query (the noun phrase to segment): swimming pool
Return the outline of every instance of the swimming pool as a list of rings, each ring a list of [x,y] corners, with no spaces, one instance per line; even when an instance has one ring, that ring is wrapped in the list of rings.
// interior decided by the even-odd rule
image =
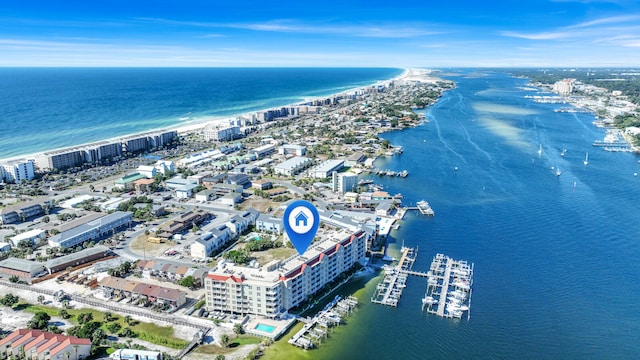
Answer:
[[[267,325],[260,323],[258,323],[255,327],[254,329],[260,331],[271,333],[275,330],[275,326]]]

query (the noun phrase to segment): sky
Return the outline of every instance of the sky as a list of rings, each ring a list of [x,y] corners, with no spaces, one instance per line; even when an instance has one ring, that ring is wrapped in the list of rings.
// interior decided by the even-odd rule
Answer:
[[[244,67],[595,67],[640,67],[640,0],[521,0],[497,1],[488,0],[320,1],[166,0],[63,0],[59,1],[3,0],[0,4],[0,66],[53,66]]]

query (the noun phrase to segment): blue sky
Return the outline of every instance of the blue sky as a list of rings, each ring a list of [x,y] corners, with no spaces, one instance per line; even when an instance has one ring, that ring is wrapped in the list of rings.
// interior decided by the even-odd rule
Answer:
[[[527,66],[538,67],[561,66],[589,67],[596,66],[640,66],[640,2],[633,0],[541,0],[485,1],[479,0],[411,1],[297,1],[133,0],[34,1],[28,0],[4,0],[0,5],[0,66],[323,66],[442,67]]]

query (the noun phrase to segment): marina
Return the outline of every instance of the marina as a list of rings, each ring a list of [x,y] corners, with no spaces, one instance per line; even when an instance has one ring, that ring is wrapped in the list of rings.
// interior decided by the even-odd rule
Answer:
[[[436,254],[431,264],[427,282],[427,288],[425,296],[422,300],[422,306],[428,313],[447,318],[460,318],[466,313],[468,319],[470,319],[471,298],[472,290],[474,263],[469,264],[464,260],[455,260],[442,254]]]
[[[382,281],[376,285],[376,289],[371,299],[372,303],[380,304],[395,307],[397,306],[400,298],[405,287],[408,276],[413,273],[411,270],[414,263],[417,257],[417,251],[412,248],[402,247],[402,255],[397,265],[393,266],[386,265],[383,267],[385,275]]]
[[[298,318],[305,323],[304,327],[294,335],[287,341],[291,344],[306,349],[317,347],[327,338],[331,329],[341,324],[344,318],[352,313],[356,308],[358,303],[357,298],[351,296],[344,298],[338,295],[321,311],[312,319]]]
[[[605,136],[603,140],[598,140],[594,141],[592,145],[595,147],[602,147],[605,151],[624,152],[628,152],[632,151],[631,146],[623,137],[619,130],[615,129],[608,129]]]

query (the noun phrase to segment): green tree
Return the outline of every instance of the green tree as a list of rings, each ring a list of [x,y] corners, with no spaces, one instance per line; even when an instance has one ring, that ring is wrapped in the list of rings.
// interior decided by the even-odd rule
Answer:
[[[230,340],[228,335],[224,334],[222,334],[220,339],[221,345],[224,347],[228,347],[229,343]]]
[[[127,327],[123,329],[119,334],[120,337],[135,337],[136,335],[134,331],[129,327]]]
[[[13,293],[9,293],[4,296],[5,297],[0,298],[0,304],[8,307],[12,307],[18,303],[19,301],[19,297],[12,294]]]
[[[106,322],[110,322],[116,319],[113,314],[114,313],[109,312],[105,312],[103,315],[103,317]]]
[[[108,331],[114,334],[118,333],[121,329],[121,325],[120,324],[116,322],[113,322],[106,325],[107,332]]]
[[[196,279],[192,276],[190,275],[178,281],[179,285],[189,288],[193,288],[194,287],[196,283]]]
[[[31,329],[46,330],[48,326],[48,323],[51,318],[46,312],[41,311],[36,313],[32,319],[27,323],[27,327]]]
[[[61,309],[59,312],[59,316],[64,319],[67,319],[71,317],[71,316],[66,309]]]
[[[93,320],[93,315],[91,312],[87,312],[85,313],[81,313],[77,315],[77,320],[80,325],[82,325],[88,323]]]
[[[238,324],[240,323],[236,324],[235,324],[233,328],[234,333],[239,334],[243,334],[244,332],[244,330],[242,324]]]
[[[44,304],[45,297],[42,295],[38,295],[37,297],[37,301],[42,304],[43,302]]]

